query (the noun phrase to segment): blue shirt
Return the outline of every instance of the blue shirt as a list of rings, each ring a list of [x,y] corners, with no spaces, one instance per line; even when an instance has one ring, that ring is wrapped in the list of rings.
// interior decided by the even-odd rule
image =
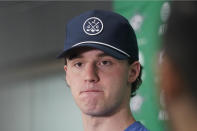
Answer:
[[[144,127],[141,123],[136,121],[137,122],[135,122],[128,127],[125,131],[150,131],[148,129]]]

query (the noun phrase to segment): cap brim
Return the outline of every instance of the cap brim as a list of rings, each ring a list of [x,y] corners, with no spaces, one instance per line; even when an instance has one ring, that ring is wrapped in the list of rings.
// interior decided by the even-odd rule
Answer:
[[[120,60],[125,59],[129,59],[127,58],[129,57],[124,54],[116,50],[106,46],[102,45],[88,43],[84,43],[84,44],[79,45],[71,48],[67,50],[65,50],[56,57],[59,58],[64,58],[67,54],[69,52],[73,50],[74,49],[81,47],[89,47],[98,49],[111,56],[115,58]]]

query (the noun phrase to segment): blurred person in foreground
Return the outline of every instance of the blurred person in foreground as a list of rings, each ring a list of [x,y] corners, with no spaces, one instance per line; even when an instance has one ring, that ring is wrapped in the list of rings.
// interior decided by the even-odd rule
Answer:
[[[162,46],[164,51],[160,69],[161,76],[160,83],[161,88],[164,92],[164,95],[167,113],[168,113],[169,123],[170,128],[174,131],[197,131],[197,2],[171,2],[171,13],[167,24],[167,28],[165,33],[163,42]]]
[[[81,110],[83,123],[85,131],[148,131],[142,124],[134,119],[130,109],[130,98],[135,95],[135,93],[141,83],[141,67],[139,62],[137,40],[134,32],[127,19],[120,15],[109,11],[96,10],[92,10],[73,18],[67,25],[64,51],[58,56],[65,59],[65,64],[64,69],[66,73],[66,80],[76,103]]]

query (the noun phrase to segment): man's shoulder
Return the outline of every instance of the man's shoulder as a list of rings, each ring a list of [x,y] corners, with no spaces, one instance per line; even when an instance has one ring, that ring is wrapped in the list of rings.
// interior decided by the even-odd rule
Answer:
[[[140,122],[137,121],[135,122],[128,127],[125,131],[149,131],[145,126],[140,123]]]

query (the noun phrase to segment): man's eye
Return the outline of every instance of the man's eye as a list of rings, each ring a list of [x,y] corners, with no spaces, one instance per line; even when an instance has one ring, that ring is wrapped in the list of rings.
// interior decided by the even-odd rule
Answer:
[[[81,67],[82,65],[82,63],[80,62],[78,62],[73,65],[76,67]]]
[[[100,65],[111,65],[112,63],[113,62],[107,61],[101,61]]]

